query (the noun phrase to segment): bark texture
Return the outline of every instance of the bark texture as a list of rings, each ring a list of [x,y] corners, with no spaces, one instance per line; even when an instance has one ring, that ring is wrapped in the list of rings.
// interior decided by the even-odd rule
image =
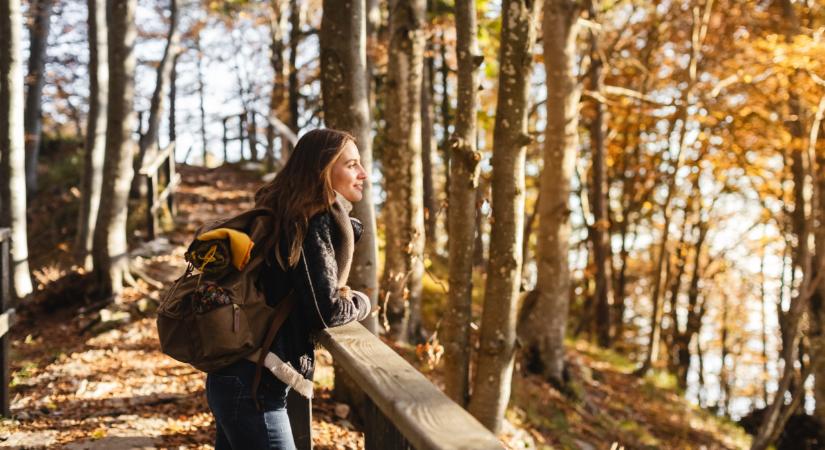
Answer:
[[[94,271],[100,295],[104,297],[119,293],[122,289],[123,280],[128,270],[128,251],[126,233],[127,205],[130,185],[133,175],[132,159],[134,151],[134,143],[130,137],[135,127],[135,116],[133,108],[135,59],[133,51],[136,33],[134,19],[136,0],[109,0],[107,7],[109,76],[105,161],[101,203],[94,238]]]
[[[23,122],[23,80],[21,48],[22,22],[20,0],[0,0],[0,181],[0,227],[11,227],[11,259],[13,282],[13,293],[18,298],[22,298],[32,292],[32,285],[28,262],[26,207],[24,127]]]
[[[92,269],[92,255],[93,239],[100,203],[104,161],[107,111],[106,104],[108,92],[108,63],[106,25],[106,0],[88,0],[88,25],[90,61],[89,65],[90,83],[89,109],[84,154],[84,168],[81,189],[82,195],[75,249],[76,261],[88,270]]]
[[[533,368],[558,385],[564,384],[564,341],[571,288],[568,260],[570,233],[570,216],[569,199],[578,143],[578,107],[580,92],[574,71],[580,4],[571,0],[546,0],[544,4],[543,25],[543,41],[548,93],[544,164],[540,180],[539,226],[537,236],[538,295],[532,310],[523,312],[525,322],[519,334],[525,344]]]
[[[423,62],[425,1],[421,0],[392,0],[390,4],[390,39],[385,101],[386,108],[387,136],[384,158],[385,189],[387,196],[384,210],[386,227],[385,267],[382,284],[387,297],[381,301],[382,307],[386,303],[386,317],[391,335],[397,340],[406,341],[420,333],[420,316],[421,282],[423,274],[424,226],[422,199],[423,195],[421,154],[421,91]]]
[[[532,50],[536,35],[536,19],[540,3],[531,1],[511,0],[503,4],[498,97],[493,142],[492,167],[492,220],[483,313],[481,325],[480,344],[470,412],[495,434],[500,431],[506,407],[509,401],[515,350],[517,313],[523,256],[522,249],[525,208],[525,163],[526,147],[531,141],[528,135],[528,95],[533,63]],[[458,111],[465,110],[461,104]]]
[[[478,187],[480,153],[476,147],[476,112],[478,104],[477,95],[479,82],[478,67],[481,58],[478,47],[475,5],[473,0],[460,0],[455,3],[456,18],[458,69],[458,105],[454,133],[450,141],[451,167],[448,203],[449,294],[446,313],[442,318],[441,333],[445,348],[444,366],[446,394],[462,406],[466,406],[469,399],[470,324],[471,318],[473,257],[476,211],[476,191]]]

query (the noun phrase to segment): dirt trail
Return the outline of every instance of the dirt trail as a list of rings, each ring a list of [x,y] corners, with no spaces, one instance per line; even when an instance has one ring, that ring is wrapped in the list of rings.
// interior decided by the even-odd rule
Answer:
[[[12,419],[0,421],[0,448],[130,449],[135,448],[212,448],[214,425],[205,400],[204,374],[159,353],[151,299],[159,298],[158,287],[168,284],[183,272],[183,251],[195,228],[205,221],[232,214],[250,206],[252,194],[261,181],[257,175],[232,168],[208,169],[182,166],[183,183],[178,194],[178,215],[175,219],[175,230],[165,235],[166,239],[135,249],[137,271],[159,284],[138,279],[137,286],[125,289],[121,307],[91,305],[74,294],[82,281],[70,274],[46,289],[53,291],[49,301],[22,305],[18,323],[12,331]],[[363,447],[362,433],[353,431],[350,422],[333,415],[335,405],[330,399],[331,372],[328,354],[320,353],[316,381],[316,399],[314,403],[314,442],[317,449],[351,449]],[[57,267],[43,271],[61,271]],[[103,324],[99,318],[111,319]]]

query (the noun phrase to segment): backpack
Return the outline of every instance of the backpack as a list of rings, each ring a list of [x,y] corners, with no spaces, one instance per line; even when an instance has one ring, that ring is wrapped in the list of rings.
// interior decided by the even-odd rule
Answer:
[[[259,352],[260,358],[255,353],[270,347],[275,335],[294,305],[294,294],[290,293],[273,308],[266,303],[265,295],[258,282],[258,275],[265,265],[267,249],[271,249],[271,219],[273,211],[267,208],[255,208],[231,218],[202,227],[196,234],[185,255],[188,264],[185,272],[164,295],[158,308],[157,327],[162,352],[173,358],[206,372],[216,370],[248,357],[258,360],[255,386],[260,376],[260,369],[267,351]]]

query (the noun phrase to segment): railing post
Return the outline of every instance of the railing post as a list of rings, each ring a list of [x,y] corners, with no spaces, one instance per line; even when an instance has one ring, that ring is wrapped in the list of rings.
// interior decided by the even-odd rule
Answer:
[[[372,400],[367,397],[364,406],[364,428],[365,450],[413,450],[413,448],[400,432],[387,418],[378,408]]]
[[[158,220],[155,212],[157,201],[158,192],[157,191],[158,183],[157,176],[157,172],[153,173],[146,174],[147,184],[147,228],[148,226],[147,236],[150,241],[156,239],[156,232],[158,228]]]
[[[224,117],[222,120],[223,132],[223,144],[224,158],[223,162],[225,165],[228,161],[228,137],[227,122],[228,118]]]
[[[240,147],[240,151],[239,153],[241,162],[245,160],[244,153],[244,141],[245,141],[244,137],[245,133],[244,134],[245,124],[245,115],[246,114],[242,113],[238,115],[239,121],[239,134],[238,138]]]
[[[0,228],[0,313],[4,313],[11,302],[11,282],[10,259],[9,255],[10,251],[10,236],[9,229]],[[10,371],[9,364],[10,340],[9,333],[7,330],[0,338],[0,384],[0,407],[3,417],[10,417],[10,397],[9,393]]]
[[[311,429],[312,419],[312,413],[311,400],[303,397],[291,389],[287,396],[287,409],[294,440],[297,450],[312,450],[312,433]]]

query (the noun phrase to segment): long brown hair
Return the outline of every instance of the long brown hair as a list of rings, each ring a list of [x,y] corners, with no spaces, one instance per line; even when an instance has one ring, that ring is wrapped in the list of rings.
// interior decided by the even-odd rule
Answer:
[[[275,213],[273,222],[274,230],[275,255],[281,267],[286,268],[281,255],[281,238],[285,235],[289,243],[288,264],[292,267],[298,263],[301,249],[310,218],[316,214],[329,208],[335,201],[336,196],[331,184],[331,173],[333,164],[342,152],[345,145],[349,142],[355,142],[355,138],[346,132],[330,129],[317,129],[308,132],[299,139],[285,165],[271,182],[261,187],[255,194],[256,207],[270,207]]]

